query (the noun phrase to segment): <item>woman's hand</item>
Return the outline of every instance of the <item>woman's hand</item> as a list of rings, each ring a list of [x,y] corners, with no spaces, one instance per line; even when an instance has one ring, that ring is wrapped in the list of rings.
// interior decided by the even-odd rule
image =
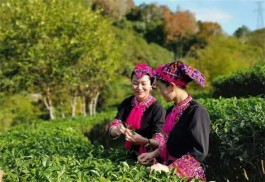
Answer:
[[[138,161],[142,164],[147,164],[151,161],[156,157],[158,156],[157,153],[156,149],[155,151],[150,152],[146,153],[142,153],[142,154],[138,156]]]
[[[131,142],[137,145],[144,145],[148,143],[148,139],[146,138],[145,138],[139,134],[132,130],[128,129],[126,129],[125,136],[125,138],[126,140]]]
[[[116,137],[122,135],[120,134],[125,134],[126,129],[123,124],[121,124],[117,125],[117,126],[112,128],[110,131],[111,133],[110,132],[111,136]]]
[[[119,134],[117,135],[125,134],[126,129],[123,124],[119,124],[116,129],[116,132]]]
[[[169,172],[169,167],[161,164],[159,163],[152,165],[151,168],[151,172],[153,170],[155,171],[162,172],[160,171]]]

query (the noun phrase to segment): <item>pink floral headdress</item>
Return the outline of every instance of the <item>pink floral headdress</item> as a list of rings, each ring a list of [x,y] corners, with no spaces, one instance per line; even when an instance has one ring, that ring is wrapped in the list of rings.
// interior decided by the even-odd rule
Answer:
[[[149,75],[152,79],[155,75],[155,71],[150,67],[146,64],[137,64],[134,69],[133,72],[139,80],[141,78],[145,75]]]

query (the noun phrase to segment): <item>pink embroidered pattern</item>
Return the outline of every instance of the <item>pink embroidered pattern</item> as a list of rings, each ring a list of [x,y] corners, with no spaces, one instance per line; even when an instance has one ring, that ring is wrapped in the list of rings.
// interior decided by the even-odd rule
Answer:
[[[109,131],[114,127],[118,126],[118,125],[122,124],[122,121],[117,119],[113,119],[115,120],[110,124]]]
[[[188,76],[193,80],[197,82],[202,87],[206,86],[205,85],[205,78],[204,74],[203,74],[198,70],[191,66],[189,66],[179,61],[178,62],[178,66],[182,73],[183,73]]]
[[[175,125],[177,123],[183,112],[190,104],[189,103],[192,99],[193,98],[189,95],[186,99],[174,106],[171,112],[167,115],[164,126],[163,126],[162,130],[164,134],[168,136],[171,131]]]
[[[161,133],[155,133],[154,135],[154,139],[157,141],[159,146],[161,146],[165,144],[166,142],[164,135]]]
[[[133,98],[132,102],[132,106],[137,107],[144,106],[145,108],[145,109],[152,105],[156,100],[156,98],[151,95],[149,95],[144,101],[140,102],[136,99],[136,97]]]
[[[153,77],[155,72],[154,71],[153,69],[146,64],[137,64],[134,69],[133,71],[138,79],[142,78],[144,75],[150,75],[148,76]]]
[[[158,150],[160,154],[160,156],[163,162],[163,164],[167,164],[168,160],[168,154],[166,146],[166,143],[169,135],[171,131],[175,125],[179,120],[179,119],[184,111],[188,108],[190,104],[189,103],[192,99],[193,98],[189,95],[186,99],[174,106],[174,107],[171,112],[167,115],[165,122],[165,123],[162,129],[163,135],[164,137],[159,144]]]
[[[155,77],[166,81],[174,83],[181,86],[186,87],[189,82],[193,80],[203,87],[204,87],[205,83],[205,76],[198,70],[188,65],[187,65],[180,61],[175,61],[177,62],[167,63],[169,64],[160,65],[156,70],[155,69],[156,73]]]
[[[188,96],[186,99],[175,106],[174,107],[171,112],[167,115],[165,123],[162,129],[163,134],[163,138],[159,137],[159,146],[158,150],[163,164],[166,165],[168,164],[168,160],[173,160],[175,161],[171,164],[169,166],[170,169],[175,168],[176,170],[176,174],[181,177],[187,177],[190,182],[192,178],[196,178],[202,181],[206,181],[204,171],[200,165],[200,164],[192,155],[188,154],[185,155],[178,159],[175,158],[169,155],[166,147],[166,143],[169,135],[171,131],[185,110],[189,107],[190,103],[188,103],[192,100],[192,96]]]
[[[200,164],[192,155],[188,154],[184,155],[181,158],[177,159],[170,165],[169,166],[170,169],[175,168],[176,170],[176,174],[181,177],[186,177],[190,180],[189,181],[194,178],[196,178],[202,181],[206,181],[206,177],[205,176],[204,171],[200,165]]]

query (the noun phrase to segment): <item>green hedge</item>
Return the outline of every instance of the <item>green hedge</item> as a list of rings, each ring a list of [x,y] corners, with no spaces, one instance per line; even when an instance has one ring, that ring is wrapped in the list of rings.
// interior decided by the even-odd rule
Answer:
[[[100,114],[94,118],[81,118],[58,121],[44,122],[27,125],[18,126],[0,134],[0,167],[6,174],[4,178],[5,181],[182,181],[186,179],[179,179],[174,175],[154,173],[147,172],[145,166],[140,165],[128,155],[124,151],[123,146],[117,147],[107,148],[91,143],[105,143],[109,139],[107,135],[107,127],[117,111],[113,111]],[[265,103],[263,98],[258,98],[238,99],[234,98],[230,99],[218,98],[220,99],[202,99],[198,100],[209,110],[212,128],[210,135],[210,151],[205,163],[208,165],[206,172],[208,180],[223,181],[246,181],[247,177],[251,181],[264,181],[265,175],[262,171],[261,161],[265,159],[265,148],[264,144],[265,138]],[[94,139],[90,142],[83,134],[87,131],[91,131],[90,136],[94,134]]]
[[[213,84],[214,90],[213,95],[216,97],[222,96],[223,97],[235,97],[233,96],[240,97],[259,96],[259,95],[263,97],[265,96],[265,62],[264,62],[254,66],[254,67],[244,71],[237,72],[229,76],[225,76],[219,77],[213,81],[212,86]]]
[[[262,161],[265,162],[265,147],[264,143],[265,139],[265,100],[262,98],[258,98],[238,99],[234,98],[228,99],[221,98],[217,99],[213,99],[199,100],[208,109],[211,119],[212,130],[210,136],[210,148],[209,155],[207,159],[207,163],[209,166],[207,172],[209,177],[219,181],[226,181],[226,179],[233,181],[246,181],[248,177],[252,181],[265,181],[265,175],[263,170],[262,172]]]
[[[0,132],[5,130],[10,127],[13,126],[23,123],[29,123],[36,120],[40,120],[37,118],[40,116],[40,112],[39,108],[35,106],[32,102],[29,97],[21,95],[15,95],[9,96],[5,95],[2,93],[0,93]]]
[[[83,132],[91,129],[92,126],[104,120],[109,120],[114,117],[114,112],[110,112],[93,118],[80,118],[76,120],[71,120],[46,122],[16,127],[0,135],[0,169],[5,172],[4,181],[61,181],[65,182],[70,181],[92,181],[99,182],[126,181],[130,182],[139,181],[177,181],[181,180],[174,175],[161,174],[153,172],[151,173],[147,172],[146,167],[137,163],[121,149],[104,149],[103,145],[94,146],[83,136]]]

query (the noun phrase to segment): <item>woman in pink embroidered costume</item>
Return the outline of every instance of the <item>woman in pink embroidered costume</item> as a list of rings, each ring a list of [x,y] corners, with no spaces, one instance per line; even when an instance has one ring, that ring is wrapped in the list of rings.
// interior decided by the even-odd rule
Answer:
[[[115,139],[119,137],[120,135],[124,135],[126,140],[125,143],[125,148],[131,152],[137,155],[158,147],[158,143],[157,138],[161,138],[162,134],[161,129],[164,123],[165,115],[165,111],[159,102],[150,93],[154,80],[154,70],[145,64],[138,64],[134,69],[131,75],[131,80],[132,90],[134,95],[127,98],[122,102],[118,108],[118,112],[113,122],[111,123],[109,131],[111,137]]]
[[[151,170],[162,171],[168,172],[170,169],[175,168],[176,174],[181,177],[185,177],[190,180],[196,178],[204,181],[206,180],[204,170],[201,165],[208,153],[209,143],[210,121],[209,115],[206,109],[198,102],[193,99],[186,91],[187,84],[193,80],[200,84],[203,88],[205,83],[205,79],[204,75],[194,68],[179,61],[174,62],[159,66],[156,70],[156,74],[157,84],[164,99],[167,102],[173,101],[174,105],[168,109],[166,117],[165,123],[162,129],[163,137],[159,143],[158,149],[148,153],[144,153],[138,156],[138,161],[143,164],[147,164],[154,159],[155,164],[151,166]]]

